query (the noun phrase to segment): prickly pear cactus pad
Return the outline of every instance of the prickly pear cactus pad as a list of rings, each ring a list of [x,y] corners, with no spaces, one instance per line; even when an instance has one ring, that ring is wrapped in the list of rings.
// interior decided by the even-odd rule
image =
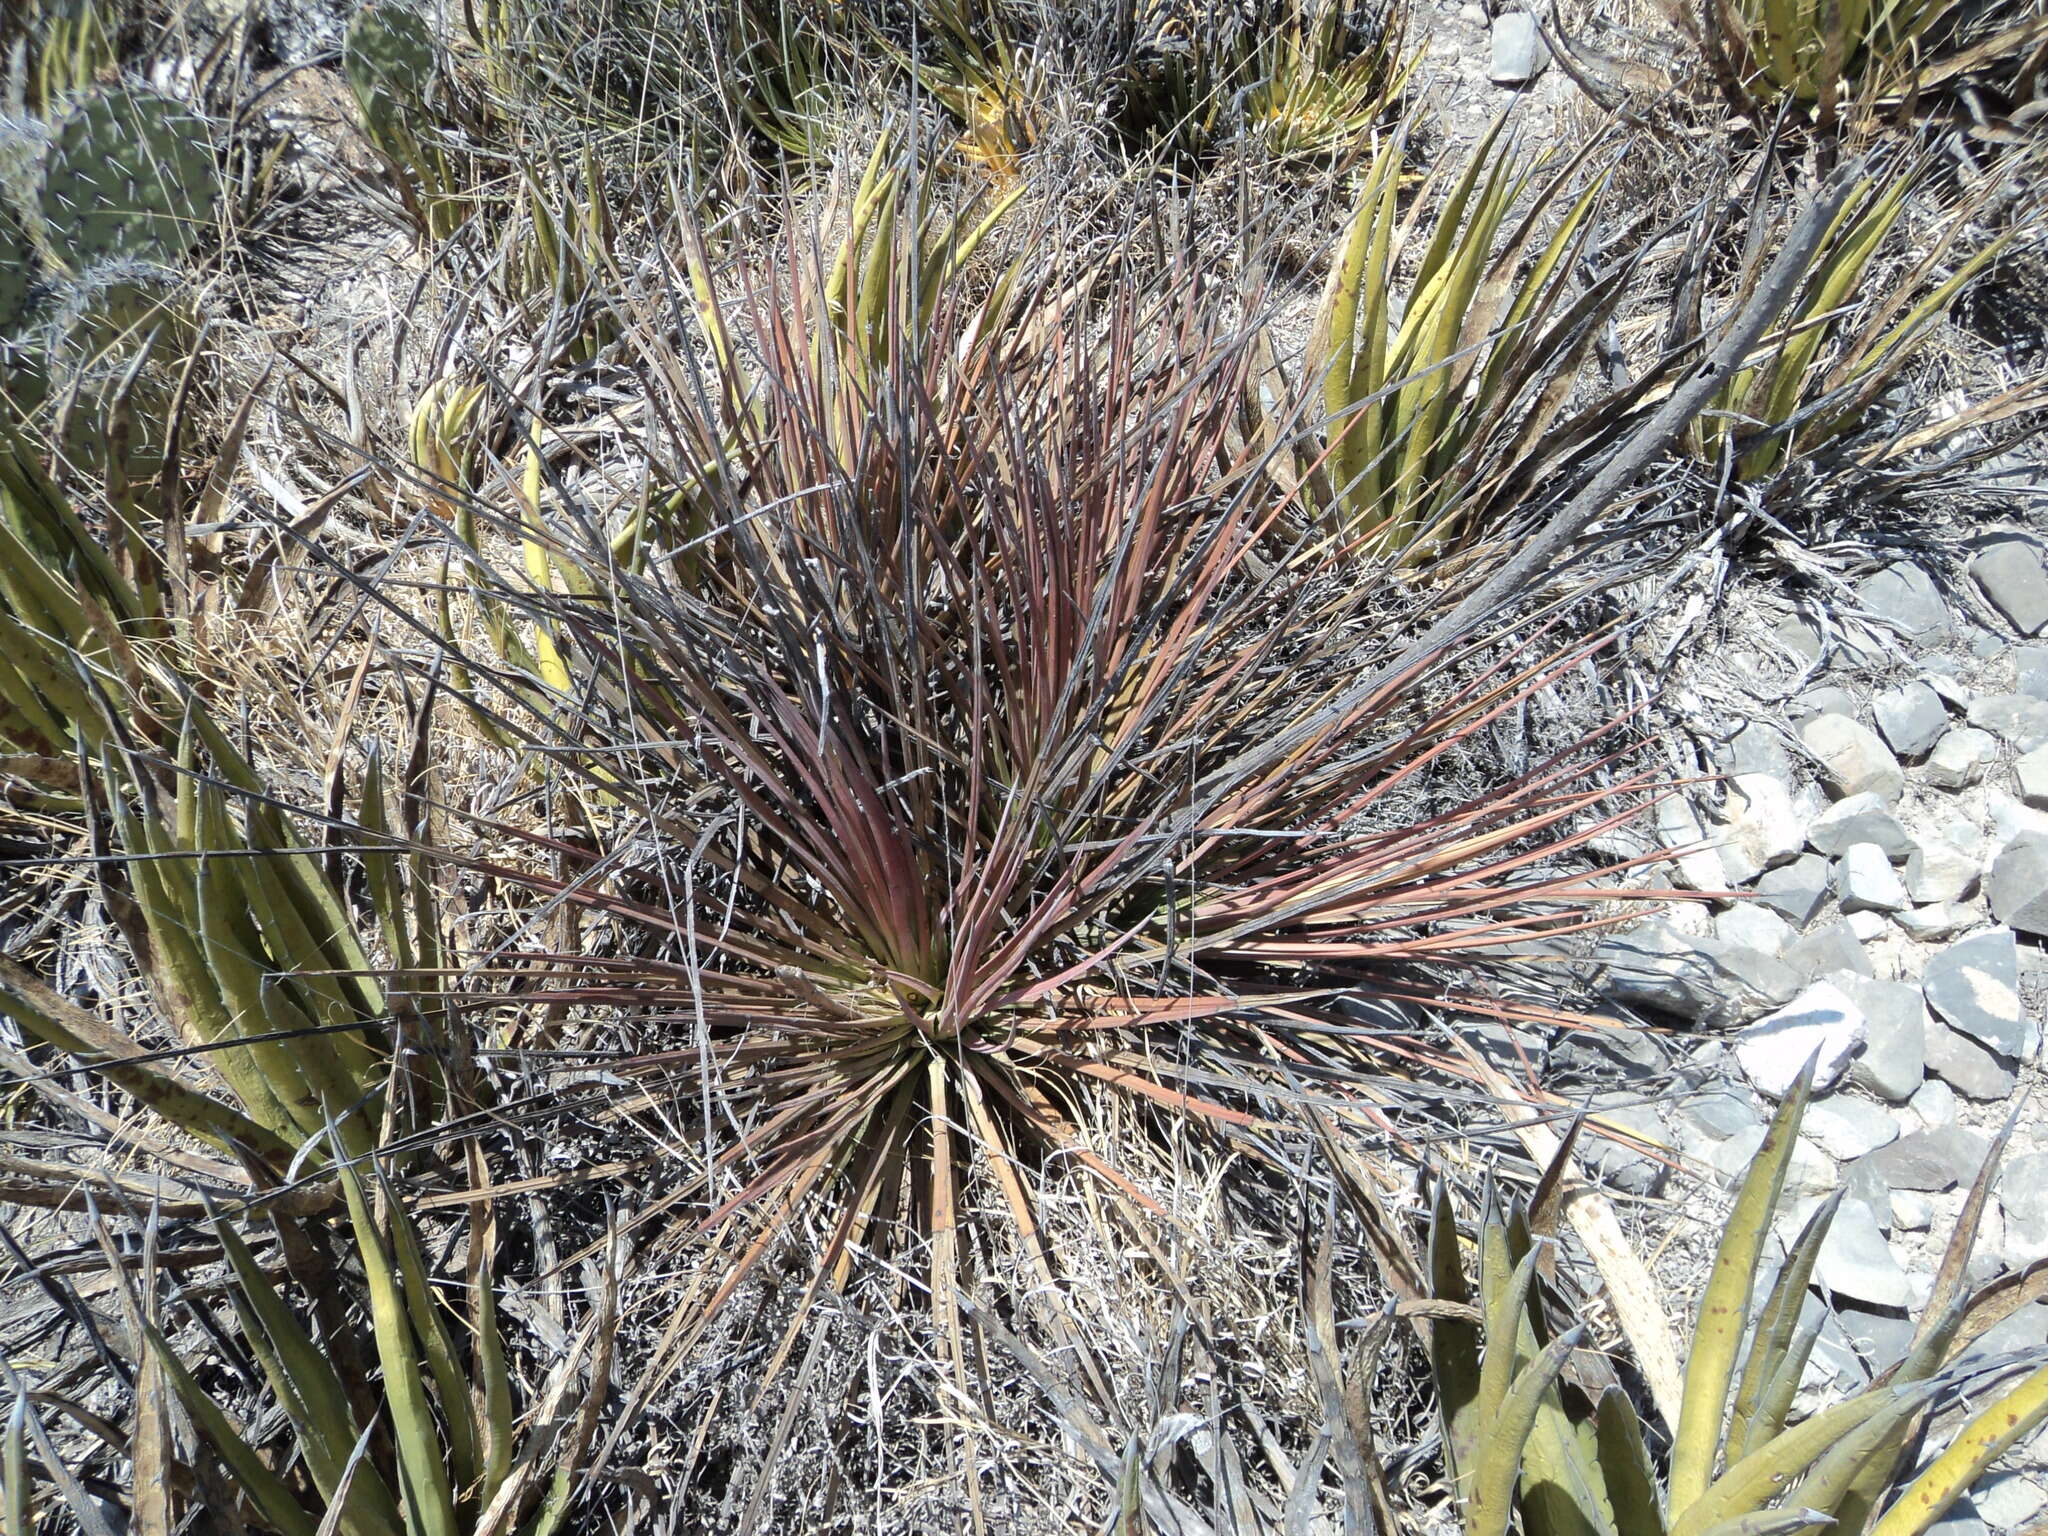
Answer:
[[[207,123],[173,100],[152,94],[108,91],[87,98],[57,123],[44,157],[39,202],[53,252],[74,272],[111,260],[133,259],[170,264],[184,256],[213,222],[219,202],[219,182]]]
[[[15,335],[28,316],[36,276],[34,247],[25,230],[10,211],[0,205],[0,339]]]
[[[351,19],[344,45],[344,70],[373,136],[414,131],[437,67],[435,41],[428,23],[410,7],[387,0],[364,7]]]

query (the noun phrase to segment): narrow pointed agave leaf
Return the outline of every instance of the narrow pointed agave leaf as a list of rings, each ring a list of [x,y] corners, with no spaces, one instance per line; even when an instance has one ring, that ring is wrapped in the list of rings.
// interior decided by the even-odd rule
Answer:
[[[1891,1389],[1874,1388],[1870,1391],[1890,1398],[1875,1413],[1840,1438],[1815,1463],[1786,1501],[1791,1507],[1839,1511],[1859,1478],[1872,1468],[1888,1475],[1905,1445],[1912,1417],[1942,1389],[1938,1384],[1919,1383]]]
[[[233,1427],[228,1418],[182,1362],[167,1339],[153,1326],[146,1326],[146,1337],[185,1409],[232,1474],[235,1486],[282,1536],[316,1536],[318,1523],[304,1508],[290,1487],[272,1470],[258,1451]]]
[[[207,1054],[252,1118],[270,1132],[275,1146],[296,1148],[308,1131],[289,1106],[306,1092],[294,1059],[274,1041],[238,1046],[230,1044],[242,1033],[222,975],[205,951],[201,865],[188,833],[180,830],[188,819],[180,810],[176,825],[166,825],[160,809],[140,810],[130,807],[117,788],[113,813],[129,858],[125,869],[146,923],[152,987],[190,1045],[220,1047]],[[122,784],[110,757],[102,774],[111,784]],[[126,787],[141,792],[146,782],[132,771]]]
[[[1566,1407],[1559,1386],[1554,1382],[1540,1397],[1536,1419],[1524,1448],[1517,1501],[1528,1536],[1619,1536],[1613,1502],[1602,1471],[1594,1424],[1576,1419]],[[1526,1305],[1516,1320],[1519,1353],[1527,1359],[1538,1354],[1540,1313],[1533,1305]],[[1532,1247],[1524,1262],[1538,1259],[1541,1249]]]
[[[268,1158],[288,1163],[293,1145],[239,1111],[149,1067],[124,1063],[121,1057],[145,1054],[141,1047],[112,1030],[11,961],[0,959],[0,1011],[29,1035],[71,1055],[186,1132],[231,1152],[238,1144]]]
[[[1728,1455],[1735,1460],[1762,1445],[1783,1427],[1783,1410],[1770,1389],[1788,1373],[1794,1377],[1804,1372],[1804,1357],[1793,1363],[1800,1319],[1810,1277],[1842,1197],[1839,1190],[1813,1212],[1787,1254],[1750,1336],[1749,1348],[1735,1398],[1727,1440]]]
[[[1969,1263],[2004,1155],[2027,1107],[2028,1096],[2024,1092],[1987,1150],[1946,1245],[1926,1307],[1913,1338],[1910,1359],[1930,1353],[1928,1345],[1945,1348],[1944,1331],[1952,1337],[1954,1328],[1948,1321],[1952,1314],[1960,1321],[1955,1305],[1964,1298]],[[1941,1361],[1933,1359],[1908,1374],[1903,1368],[1896,1379],[1913,1380],[1932,1372]]]
[[[1476,1473],[1479,1447],[1484,1438],[1486,1421],[1480,1411],[1480,1381],[1482,1373],[1481,1332],[1478,1324],[1444,1316],[1431,1322],[1430,1356],[1454,1485],[1465,1485]],[[1455,1218],[1447,1183],[1439,1182],[1428,1232],[1428,1270],[1431,1300],[1469,1305],[1471,1296],[1466,1283]]]
[[[199,795],[200,858],[193,872],[198,928],[208,973],[215,978],[230,1017],[232,1035],[248,1036],[279,1032],[295,1036],[289,1049],[274,1041],[252,1045],[267,1085],[304,1137],[318,1135],[328,1113],[345,1114],[354,1109],[357,1095],[344,1068],[289,989],[272,973],[236,868],[240,851],[221,795],[210,788]],[[355,1152],[368,1145],[360,1116],[350,1114],[348,1135]]]
[[[1617,1386],[1604,1390],[1596,1407],[1594,1424],[1598,1463],[1612,1509],[1618,1536],[1666,1536],[1662,1503],[1641,1422],[1625,1392]]]
[[[1533,1251],[1516,1265],[1511,1275],[1495,1280],[1486,1309],[1485,1341],[1477,1403],[1479,1422],[1486,1425],[1497,1423],[1514,1376],[1519,1348],[1519,1331],[1538,1257]],[[1487,1235],[1497,1235],[1498,1229],[1489,1222]]]
[[[1974,1416],[1940,1456],[1903,1490],[1871,1529],[1871,1536],[1922,1536],[2000,1455],[2048,1418],[2048,1365],[2040,1366]]]
[[[1810,1059],[1781,1105],[1739,1191],[1701,1301],[1673,1449],[1667,1506],[1675,1533],[1691,1507],[1706,1491],[1721,1451],[1723,1422],[1736,1359],[1747,1330],[1752,1290],[1763,1247],[1795,1144],[1797,1129],[1814,1080],[1816,1062]]]
[[[1801,1476],[1844,1437],[1887,1408],[1891,1395],[1888,1391],[1866,1391],[1803,1420],[1735,1463],[1668,1522],[1671,1536],[1699,1536],[1716,1523],[1758,1511],[1776,1499],[1791,1480]]]
[[[483,1464],[482,1479],[474,1503],[488,1510],[511,1472],[516,1427],[510,1368],[498,1316],[497,1287],[494,1265],[496,1250],[494,1206],[488,1195],[489,1169],[481,1150],[472,1139],[466,1150],[471,1186],[480,1196],[472,1207],[469,1256],[469,1283],[473,1304],[471,1331],[475,1335],[478,1383],[474,1411],[478,1420]]]
[[[1967,1268],[2006,1148],[2028,1105],[2023,1094],[1988,1150],[1952,1230],[1930,1294],[1906,1357],[1878,1381],[1901,1387],[1934,1379],[1948,1362],[1970,1309],[1966,1287]],[[1856,1536],[1867,1528],[1881,1501],[1894,1487],[1904,1459],[1911,1454],[1918,1437],[1911,1429],[1902,1433],[1889,1455],[1871,1457],[1855,1475],[1834,1507],[1845,1531]]]
[[[1398,134],[1376,153],[1328,282],[1308,356],[1328,415],[1328,473],[1339,523],[1354,535],[1370,535],[1380,551],[1409,557],[1487,533],[1478,512],[1563,411],[1591,339],[1622,290],[1617,282],[1596,283],[1575,301],[1568,295],[1575,262],[1590,237],[1606,178],[1597,174],[1569,200],[1565,196],[1593,145],[1538,184],[1518,224],[1508,217],[1536,181],[1535,172],[1499,146],[1505,118],[1476,146],[1440,204],[1432,204],[1427,187],[1405,222],[1396,209],[1405,140]],[[1416,233],[1426,210],[1434,224],[1394,326],[1390,326],[1402,249]],[[1551,207],[1564,203],[1555,228],[1532,262],[1523,261]]]
[[[250,1345],[297,1434],[299,1448],[318,1491],[331,1504],[339,1497],[345,1531],[367,1535],[400,1529],[399,1511],[390,1491],[374,1468],[359,1464],[349,1472],[354,1445],[360,1437],[352,1417],[347,1392],[329,1360],[300,1325],[229,1222],[217,1219],[213,1227],[237,1279],[230,1295],[242,1320],[242,1336]]]
[[[31,1536],[30,1509],[31,1488],[27,1460],[27,1432],[28,1397],[25,1390],[17,1390],[10,1404],[4,1434],[0,1434],[0,1522],[4,1522],[4,1536]]]
[[[1586,1331],[1583,1323],[1558,1336],[1516,1378],[1500,1406],[1499,1415],[1488,1427],[1466,1508],[1465,1536],[1505,1536],[1525,1446],[1537,1419],[1544,1394],[1551,1390]]]
[[[337,1152],[337,1172],[343,1188],[362,1261],[371,1305],[371,1321],[398,1453],[401,1498],[409,1536],[458,1536],[450,1473],[426,1391],[426,1381],[404,1289],[361,1182],[348,1161],[339,1134],[329,1130]]]
[[[371,905],[398,972],[410,971],[415,962],[398,870],[399,858],[385,797],[383,755],[378,743],[372,742],[366,749],[358,811],[366,846],[360,855]]]
[[[485,1474],[482,1435],[469,1382],[441,1304],[435,1299],[419,1238],[396,1193],[378,1171],[386,1209],[392,1213],[386,1231],[396,1263],[413,1332],[424,1357],[440,1403],[447,1432],[449,1469],[454,1485],[461,1490],[481,1485]]]
[[[1709,1528],[1702,1536],[1802,1536],[1827,1529],[1833,1524],[1831,1517],[1820,1511],[1796,1508],[1775,1508],[1755,1511],[1719,1522]]]

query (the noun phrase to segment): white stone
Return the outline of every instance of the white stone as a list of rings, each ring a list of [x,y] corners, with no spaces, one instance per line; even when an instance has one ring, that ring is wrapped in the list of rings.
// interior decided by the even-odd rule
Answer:
[[[1729,884],[1747,884],[1764,871],[1787,863],[1798,856],[1805,841],[1805,828],[1785,784],[1767,773],[1744,773],[1731,779],[1727,799],[1716,817],[1716,829],[1721,835],[1720,855]]]
[[[1969,726],[1949,730],[1936,745],[1922,770],[1928,783],[1934,787],[1953,790],[1965,788],[1979,783],[1999,752],[1997,740],[1988,732]]]
[[[1929,839],[1907,857],[1902,873],[1905,889],[1915,904],[1928,904],[1959,901],[1972,893],[1979,879],[1979,867],[1975,858],[1945,839]]]
[[[1972,1491],[1972,1502],[1981,1518],[1991,1530],[2002,1532],[2024,1532],[2034,1525],[2036,1518],[2048,1503],[2048,1493],[2037,1475],[2031,1478],[2018,1470],[1978,1482]]]
[[[1800,740],[1819,765],[1825,777],[1841,796],[1872,792],[1887,801],[1895,801],[1904,790],[1904,774],[1895,756],[1873,730],[1844,715],[1824,712],[1799,727]]]
[[[1734,1054],[1753,1085],[1771,1100],[1783,1099],[1810,1058],[1816,1059],[1815,1091],[1823,1094],[1840,1081],[1865,1037],[1866,1021],[1859,1007],[1839,988],[1823,980],[1806,988],[1791,1003],[1739,1032],[1734,1038]]]
[[[1906,1274],[1892,1253],[1873,1211],[1862,1200],[1843,1200],[1821,1246],[1814,1274],[1815,1281],[1834,1293],[1882,1307],[1904,1307],[1909,1296]]]
[[[2018,838],[2029,836],[2048,836],[2048,813],[2028,807],[2001,787],[1991,786],[1984,791],[1984,807],[1991,829],[1985,861],[1987,869],[2006,845]]]
[[[1841,909],[1845,914],[1868,911],[1882,913],[1896,912],[1908,905],[1907,892],[1885,851],[1874,843],[1855,843],[1844,849],[1838,860],[1835,873],[1835,887]]]
[[[1927,960],[1921,982],[1928,1004],[1944,1021],[2010,1060],[2028,1060],[2040,1046],[2039,1023],[2028,1016],[2018,992],[2019,980],[2016,937],[2009,928],[1995,927],[1948,945]]]
[[[1986,915],[1971,907],[1956,902],[1942,902],[1894,913],[1893,921],[1910,937],[1922,943],[1936,943],[1950,939],[1988,922]]]
[[[1934,1209],[1932,1200],[1926,1195],[1918,1192],[1894,1190],[1889,1193],[1892,1223],[1895,1230],[1918,1232],[1930,1230],[1933,1222]]]
[[[2023,636],[2033,636],[2048,628],[2048,576],[2040,551],[2026,538],[2008,535],[1993,540],[1971,559],[1967,569],[1985,596]]]
[[[1941,1129],[1956,1123],[1958,1108],[1957,1096],[1952,1088],[1940,1079],[1929,1078],[1913,1096],[1907,1107],[1922,1129],[1932,1130]]]
[[[1843,1161],[1851,1161],[1896,1139],[1900,1133],[1892,1116],[1883,1107],[1865,1100],[1839,1094],[1810,1103],[1802,1122],[1802,1133],[1810,1137],[1830,1156]]]
[[[1523,85],[1536,79],[1548,64],[1551,53],[1540,33],[1535,17],[1525,12],[1513,11],[1495,17],[1492,26],[1489,77],[1495,85]]]
[[[1712,846],[1698,814],[1682,794],[1673,794],[1658,802],[1654,813],[1659,842],[1665,849],[1677,851],[1675,859],[1677,882],[1682,887],[1697,891],[1718,891],[1726,888],[1728,880],[1720,855]]]
[[[1924,681],[1914,681],[1879,694],[1872,700],[1872,711],[1880,732],[1893,749],[1903,756],[1916,758],[1929,751],[1948,727],[1947,709],[1940,695]]]
[[[1940,639],[1949,633],[1953,625],[1940,589],[1925,570],[1910,563],[1898,562],[1862,579],[1856,589],[1863,606],[1881,622],[1894,626],[1916,640]]]
[[[1968,724],[1988,731],[2024,752],[2048,745],[2048,702],[2025,694],[1984,695],[1973,701],[1967,712]]]
[[[2002,923],[2034,936],[2048,936],[2048,836],[2030,833],[2016,837],[1998,853],[1986,878],[1986,893],[1994,916]]]
[[[1830,978],[1864,1013],[1866,1024],[1865,1048],[1850,1067],[1849,1083],[1892,1103],[1904,1102],[1920,1087],[1926,1072],[1926,1005],[1917,984],[1880,980],[1846,972]]]
[[[1715,935],[1723,942],[1751,949],[1775,957],[1796,939],[1796,930],[1772,908],[1756,901],[1746,900],[1735,903],[1715,918]]]
[[[1867,908],[1848,913],[1843,920],[1850,931],[1860,943],[1867,944],[1883,935],[1887,928],[1888,913],[1884,910]]]

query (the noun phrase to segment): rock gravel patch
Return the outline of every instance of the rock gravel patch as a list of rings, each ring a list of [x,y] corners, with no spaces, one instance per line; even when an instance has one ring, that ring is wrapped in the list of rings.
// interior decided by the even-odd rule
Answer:
[[[1706,1229],[1684,1264],[1665,1255],[1676,1315],[1693,1305],[1716,1230],[1700,1218],[1750,1166],[1773,1108],[1810,1056],[1818,1058],[1818,1094],[1806,1117],[1778,1226],[1787,1241],[1828,1195],[1842,1199],[1806,1305],[1822,1332],[1801,1395],[1810,1404],[1866,1383],[1904,1355],[1966,1193],[2000,1128],[2020,1110],[1979,1234],[1972,1279],[2048,1259],[2048,1094],[2044,1094],[2043,1004],[2048,998],[2048,643],[2048,569],[2034,531],[1993,528],[1954,548],[1874,560],[1840,590],[1883,624],[1817,623],[1808,607],[1774,613],[1770,593],[1736,591],[1724,641],[1668,685],[1701,756],[1677,766],[1696,783],[1657,820],[1665,847],[1685,851],[1675,882],[1701,894],[1698,913],[1682,911],[1609,937],[1597,950],[1599,988],[1617,1010],[1669,1030],[1674,1050],[1657,1110],[1672,1164],[1612,1159],[1594,1165],[1617,1193],[1653,1202]],[[2048,1511],[2048,1434],[2017,1450],[1939,1529],[1952,1536],[2018,1533]],[[1981,1342],[1993,1349],[2048,1349],[2048,1302],[2024,1305]],[[1643,1136],[1655,1067],[1641,1067],[1627,1129]]]

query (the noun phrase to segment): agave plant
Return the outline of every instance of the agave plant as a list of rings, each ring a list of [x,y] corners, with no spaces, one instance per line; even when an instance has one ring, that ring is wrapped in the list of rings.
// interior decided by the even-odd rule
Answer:
[[[1646,1436],[1623,1388],[1609,1384],[1590,1409],[1560,1381],[1585,1336],[1584,1325],[1560,1328],[1539,1277],[1549,1246],[1525,1207],[1489,1211],[1479,1229],[1479,1288],[1469,1287],[1448,1193],[1439,1193],[1427,1259],[1434,1298],[1449,1309],[1431,1313],[1427,1336],[1453,1479],[1466,1536],[1504,1536],[1517,1509],[1525,1530],[1636,1536],[1691,1536],[1695,1533],[1840,1530],[1850,1536],[1922,1536],[2000,1455],[2048,1417],[2048,1365],[1966,1356],[1967,1343],[2027,1298],[2009,1275],[1966,1296],[1962,1276],[2009,1125],[1977,1178],[1908,1355],[1870,1387],[1792,1423],[1789,1418],[1820,1324],[1801,1322],[1808,1284],[1840,1196],[1822,1203],[1804,1224],[1759,1307],[1759,1273],[1813,1077],[1811,1064],[1784,1100],[1739,1189],[1701,1300],[1662,1489]],[[1918,1441],[1936,1408],[1965,1394],[1979,1406],[1943,1452],[1913,1472]]]
[[[1270,14],[1252,23],[1254,46],[1243,110],[1249,131],[1268,151],[1282,161],[1341,157],[1382,127],[1417,61],[1402,59],[1408,17],[1400,4],[1359,4],[1354,0],[1277,0]]]
[[[1795,459],[1856,431],[1874,402],[1912,361],[1918,347],[1970,281],[2013,240],[2011,230],[1960,256],[1954,247],[1990,189],[1951,207],[1938,235],[1922,258],[1882,282],[1871,282],[1915,195],[1930,187],[1928,162],[1916,159],[1882,167],[1859,180],[1829,227],[1805,282],[1777,318],[1776,330],[1752,361],[1733,376],[1691,434],[1691,449],[1706,458],[1731,457],[1736,475],[1764,479]],[[1754,223],[1737,293],[1747,293],[1782,214],[1762,195],[1750,211]],[[1948,424],[1951,433],[1970,424],[1967,413]]]
[[[1232,11],[1195,3],[1132,7],[1126,32],[1102,67],[1113,120],[1128,141],[1186,162],[1205,163],[1234,143],[1255,146],[1276,163],[1343,161],[1385,126],[1417,59],[1404,56],[1408,27],[1406,4],[1384,0],[1262,0]]]
[[[805,5],[769,4],[759,0],[731,0],[725,13],[726,51],[719,76],[743,121],[783,154],[801,159],[820,159],[829,149],[826,131],[840,95],[837,57],[847,46],[839,6],[830,2]]]
[[[99,779],[111,841],[127,872],[108,877],[114,910],[169,1023],[189,1047],[207,1052],[238,1103],[235,1135],[280,1176],[302,1143],[342,1123],[344,1141],[358,1152],[370,1148],[389,1058],[389,1004],[327,872],[271,803],[256,772],[213,723],[186,680],[137,652],[170,629],[15,440],[0,445],[0,634],[8,661],[0,669],[0,702],[11,745],[55,767],[79,747],[64,778],[86,800]],[[12,985],[0,993],[0,1007],[32,1036],[70,1051],[61,1011]],[[217,1118],[175,1094],[174,1123],[230,1152]]]
[[[1404,217],[1399,206],[1403,154],[1399,138],[1386,143],[1370,162],[1355,213],[1334,261],[1305,365],[1322,390],[1328,445],[1320,466],[1323,507],[1342,534],[1384,554],[1413,559],[1492,532],[1487,506],[1552,442],[1575,439],[1587,425],[1564,417],[1580,367],[1602,322],[1624,291],[1627,266],[1611,268],[1582,292],[1573,292],[1574,269],[1591,239],[1603,178],[1571,195],[1571,166],[1530,191],[1537,173],[1501,148],[1499,123],[1475,149],[1440,203],[1424,192]],[[1405,248],[1422,239],[1425,215],[1435,221],[1402,295]],[[1552,234],[1538,242],[1544,217],[1554,213]]]
[[[422,1237],[395,1190],[344,1156],[335,1165],[364,1276],[366,1308],[379,1372],[373,1410],[365,1415],[333,1359],[336,1340],[315,1337],[229,1220],[215,1218],[211,1230],[228,1263],[236,1336],[246,1343],[288,1428],[298,1470],[288,1473],[235,1425],[160,1328],[149,1328],[147,1341],[167,1387],[229,1472],[243,1520],[280,1536],[312,1536],[329,1529],[369,1536],[543,1536],[562,1527],[574,1489],[574,1474],[598,1430],[613,1334],[609,1298],[590,1318],[540,1394],[539,1413],[523,1426],[490,1266],[495,1244],[487,1204],[481,1201],[472,1217],[468,1306],[458,1315],[443,1301]],[[568,1409],[563,1401],[587,1372],[591,1391]],[[388,1429],[390,1449],[376,1444]]]
[[[1000,0],[919,0],[912,10],[911,47],[901,48],[877,27],[869,31],[876,45],[893,55],[918,84],[951,113],[963,129],[958,143],[961,153],[1001,179],[1013,177],[1044,132],[1055,82],[1050,63]]]
[[[443,1010],[444,934],[417,828],[424,759],[416,752],[396,787],[406,809],[395,814],[381,751],[370,748],[350,829],[359,905],[333,875],[335,857],[308,846],[177,669],[175,635],[16,440],[0,444],[0,733],[50,768],[95,828],[98,884],[172,1050],[106,1020],[11,960],[0,959],[0,1012],[26,1040],[109,1082],[144,1113],[103,1119],[147,1177],[61,1162],[13,1165],[5,1198],[60,1209],[146,1203],[157,1222],[205,1222],[225,1261],[237,1336],[260,1366],[265,1396],[240,1424],[172,1333],[172,1313],[188,1313],[216,1338],[226,1335],[201,1294],[137,1295],[116,1266],[138,1338],[132,1504],[168,1521],[177,1488],[226,1489],[214,1514],[281,1535],[442,1536],[556,1530],[569,1505],[574,1468],[595,1437],[612,1337],[600,1306],[532,1399],[522,1402],[499,1319],[488,1171],[476,1150],[463,1311],[451,1313],[420,1227],[385,1176],[414,1158],[380,1142],[478,1104],[481,1088]],[[76,1485],[20,1390],[0,1467],[0,1505],[21,1531],[31,1496],[20,1448],[33,1432],[44,1473],[76,1507]],[[175,1402],[228,1477],[195,1476],[170,1432]],[[341,1212],[361,1263],[362,1291],[326,1259],[325,1218]],[[356,1299],[369,1317],[375,1376],[346,1309]],[[274,1241],[292,1285],[252,1249]],[[64,1074],[24,1073],[32,1086]]]

